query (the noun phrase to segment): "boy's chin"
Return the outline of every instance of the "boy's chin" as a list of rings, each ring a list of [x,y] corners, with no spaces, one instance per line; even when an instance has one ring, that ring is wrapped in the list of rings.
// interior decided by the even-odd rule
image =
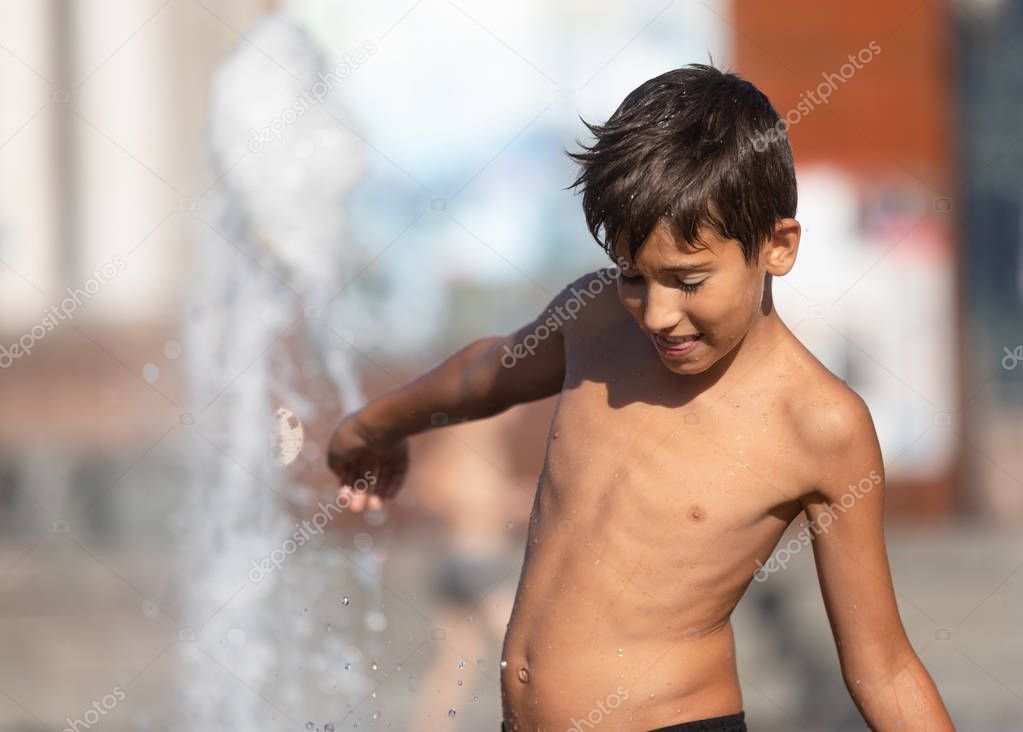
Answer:
[[[694,375],[706,371],[710,363],[707,359],[701,358],[690,361],[686,360],[678,360],[666,358],[662,354],[661,362],[667,369],[673,373],[681,375]]]

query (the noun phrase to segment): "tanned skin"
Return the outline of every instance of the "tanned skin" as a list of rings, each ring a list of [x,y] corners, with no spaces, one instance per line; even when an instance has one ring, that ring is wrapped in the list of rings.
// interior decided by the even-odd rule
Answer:
[[[730,614],[790,523],[799,515],[828,530],[811,534],[814,559],[846,686],[867,723],[875,730],[954,730],[938,691],[908,640],[897,609],[883,535],[884,466],[871,414],[861,398],[810,354],[777,315],[771,299],[771,278],[785,275],[795,262],[801,231],[796,219],[780,219],[754,263],[747,265],[738,242],[701,229],[702,248],[687,247],[667,221],[654,228],[632,260],[621,241],[614,252],[621,267],[587,274],[561,291],[538,318],[510,335],[476,340],[422,376],[372,401],[340,422],[330,442],[329,460],[354,511],[379,507],[398,490],[408,465],[407,437],[432,427],[431,414],[444,413],[449,422],[488,417],[520,404],[559,394],[530,521],[525,558],[503,649],[501,673],[504,722],[515,730],[566,730],[598,708],[607,729],[640,731],[742,710]],[[682,357],[664,353],[655,345],[654,334],[676,337],[699,333],[697,345]],[[350,488],[367,469],[379,477],[369,494]],[[554,312],[575,313],[554,329],[542,326]],[[854,502],[843,496],[858,484]]]

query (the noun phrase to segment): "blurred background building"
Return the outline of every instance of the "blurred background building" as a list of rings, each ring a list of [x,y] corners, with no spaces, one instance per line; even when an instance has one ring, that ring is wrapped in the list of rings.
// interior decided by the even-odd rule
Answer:
[[[1023,3],[997,0],[867,2],[839,8],[806,1],[632,4],[420,2],[363,4],[348,0],[13,0],[0,5],[0,660],[0,730],[61,730],[76,720],[110,730],[257,728],[493,729],[501,708],[496,668],[553,400],[519,407],[488,421],[446,427],[414,439],[414,468],[399,500],[378,515],[344,516],[282,573],[274,611],[252,620],[261,596],[242,561],[229,592],[209,591],[203,565],[239,536],[307,517],[331,492],[321,449],[339,412],[420,372],[475,338],[509,332],[536,315],[567,281],[609,262],[585,229],[566,150],[587,139],[580,118],[602,122],[637,84],[678,65],[712,60],[756,83],[790,121],[804,234],[795,271],[774,283],[778,311],[818,358],[864,396],[874,416],[886,460],[890,554],[904,622],[961,730],[1019,730],[1023,714],[1018,618],[1023,599],[1023,331],[1023,136]],[[809,553],[767,583],[754,583],[734,616],[745,705],[754,730],[865,730],[844,688]],[[266,453],[244,459],[216,417],[270,361],[291,363],[287,389],[265,386],[265,407],[301,417],[302,451],[274,462],[274,419],[250,424]],[[198,326],[202,294],[215,277],[236,306],[239,281],[259,280],[252,312],[236,308],[221,323],[259,325],[238,353]],[[311,48],[338,77],[299,120],[269,100],[293,87],[311,90],[292,60]],[[197,465],[215,465],[263,508],[208,503],[216,484],[196,486]],[[223,225],[235,206],[261,234],[244,241]],[[187,364],[205,364],[208,398],[200,400]],[[236,128],[248,104],[263,116],[250,129]],[[292,244],[297,228],[313,243],[336,239],[336,248]],[[244,556],[257,559],[281,543],[271,538]],[[273,17],[306,34],[276,35]],[[276,631],[294,653],[261,642]],[[335,182],[344,199],[316,197]],[[302,224],[314,218],[330,225],[309,233]],[[287,219],[300,206],[319,215]]]

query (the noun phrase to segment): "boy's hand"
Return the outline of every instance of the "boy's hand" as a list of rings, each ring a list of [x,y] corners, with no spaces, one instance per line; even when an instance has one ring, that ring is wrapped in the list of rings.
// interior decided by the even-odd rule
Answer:
[[[409,453],[407,440],[403,439],[385,444],[374,444],[359,420],[359,411],[343,418],[332,434],[328,449],[328,466],[339,478],[341,486],[338,492],[338,500],[347,495],[351,511],[360,512],[363,508],[380,509],[384,499],[393,497],[399,489],[408,469]]]

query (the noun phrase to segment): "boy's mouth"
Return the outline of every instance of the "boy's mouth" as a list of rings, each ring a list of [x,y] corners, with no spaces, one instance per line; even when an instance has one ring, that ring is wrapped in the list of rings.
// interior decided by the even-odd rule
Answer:
[[[681,355],[687,353],[694,348],[702,337],[703,333],[698,333],[681,336],[668,337],[658,334],[654,334],[654,342],[658,349],[663,353],[670,355]]]

